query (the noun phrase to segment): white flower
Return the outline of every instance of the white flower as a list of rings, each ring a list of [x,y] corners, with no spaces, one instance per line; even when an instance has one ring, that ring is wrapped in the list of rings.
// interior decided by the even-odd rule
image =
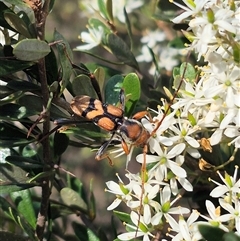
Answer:
[[[122,201],[127,202],[129,202],[132,198],[131,193],[132,189],[132,185],[131,181],[128,185],[124,185],[124,184],[118,175],[117,173],[117,176],[119,180],[119,184],[113,181],[110,181],[106,182],[107,187],[109,188],[104,191],[107,191],[116,195],[116,199],[113,202],[107,209],[108,210],[112,210],[116,208]]]
[[[160,52],[158,55],[158,65],[160,68],[164,68],[168,71],[172,71],[174,67],[178,65],[179,61],[178,62],[177,56],[180,54],[182,54],[181,50],[179,51],[178,49],[169,47],[169,46],[164,47],[166,48],[162,48],[161,47]]]
[[[225,135],[230,138],[234,138],[231,142],[229,142],[229,145],[234,144],[236,148],[240,148],[240,131],[239,126],[229,126],[229,128],[228,126],[224,132]],[[233,137],[237,137],[235,138]]]
[[[136,60],[139,62],[151,62],[152,60],[152,56],[149,49],[147,45],[143,45],[141,49],[141,53],[140,55],[136,57]]]
[[[179,192],[178,187],[178,183],[176,182],[180,182],[179,183],[185,190],[189,192],[193,190],[193,187],[191,183],[185,178],[181,177],[177,177],[172,173],[168,173],[168,175],[170,179],[170,184],[171,190],[173,195],[177,195]],[[180,166],[182,165],[184,161],[184,157],[181,155],[180,155],[176,157],[176,164],[177,162]]]
[[[164,151],[162,151],[161,147],[158,151],[158,156],[150,155],[146,155],[146,162],[147,164],[152,163],[156,163],[152,169],[152,171],[155,170],[155,176],[157,180],[162,181],[163,179],[167,179],[167,169],[170,169],[176,176],[181,177],[186,177],[186,171],[175,162],[170,159],[172,159],[181,154],[185,148],[185,144],[184,143],[180,143],[175,146],[171,149],[164,148]],[[139,163],[143,163],[144,159],[144,156],[145,155],[141,154],[136,157],[136,159]]]
[[[98,26],[98,29],[89,27],[88,30],[90,32],[81,32],[80,38],[83,42],[88,43],[80,46],[77,46],[75,50],[79,50],[80,51],[85,50],[89,50],[101,44],[102,38],[104,31],[102,27],[100,26]]]
[[[137,237],[139,237],[143,236],[143,241],[150,241],[149,235],[151,238],[155,238],[154,237],[153,233],[152,235],[147,225],[145,224],[142,216],[137,214],[136,212],[132,211],[130,215],[132,221],[135,226],[128,224],[124,224],[133,230],[135,231],[132,231],[128,232],[118,235],[118,239],[128,241]]]
[[[153,186],[147,183],[145,183],[142,191],[142,187],[139,185],[134,185],[133,188],[134,193],[135,193],[138,200],[136,201],[132,201],[128,202],[128,206],[132,209],[134,209],[138,207],[140,208],[141,206],[143,209],[143,217],[144,223],[149,224],[151,220],[151,209],[154,208],[155,210],[159,209],[159,203],[153,200],[157,195],[159,191],[160,188],[158,184],[157,184]],[[139,202],[142,201],[142,203]]]
[[[172,20],[172,22],[177,23],[183,22],[182,21],[182,20],[191,16],[194,16],[201,12],[202,8],[208,4],[209,0],[198,0],[192,1],[194,0],[187,1],[189,0],[183,0],[184,4],[188,5],[187,6],[187,7],[183,5],[176,2],[172,1],[174,4],[178,6],[184,10],[186,11],[184,12],[177,17]]]
[[[169,222],[169,223],[171,227],[171,231],[175,232],[178,234],[176,236],[170,235],[168,236],[172,237],[172,241],[183,241],[181,240],[189,241],[193,241],[202,239],[200,233],[196,229],[196,225],[194,225],[194,222],[198,219],[199,215],[199,213],[195,210],[193,210],[191,214],[186,221],[185,221],[183,216],[181,215],[179,216],[179,220],[177,223],[174,219]]]
[[[184,140],[189,146],[195,148],[195,149],[200,147],[200,145],[198,141],[193,137],[191,135],[197,132],[199,128],[196,126],[192,127],[189,121],[187,120],[183,120],[179,119],[177,128],[176,126],[171,126],[170,128],[174,133],[172,138],[171,139],[176,143],[180,141],[180,140]]]
[[[179,196],[177,197],[171,201],[170,202],[171,195],[171,191],[169,186],[165,186],[160,192],[160,210],[152,217],[151,222],[154,225],[159,225],[162,221],[162,217],[164,216],[168,222],[172,222],[170,221],[174,218],[170,215],[183,214],[189,213],[190,210],[188,208],[180,207],[172,207],[175,202],[181,197]]]
[[[217,128],[215,132],[211,135],[210,139],[210,143],[212,146],[217,144],[221,141],[223,133],[223,130],[219,128]]]
[[[113,1],[113,16],[117,18],[120,22],[125,23],[125,18],[123,9],[125,8],[128,14],[132,12],[136,9],[141,7],[144,3],[144,1],[142,0],[120,0],[116,1]]]
[[[146,171],[146,175],[147,179],[145,183],[143,185],[143,182],[141,174],[139,175],[130,173],[126,174],[132,184],[132,195],[133,199],[126,203],[127,206],[133,210],[140,209],[142,210],[142,214],[144,222],[144,223],[149,224],[150,224],[153,213],[154,215],[160,208],[160,204],[156,201],[154,200],[159,192],[160,190],[160,185],[167,185],[167,183],[160,182],[154,179],[154,173],[150,171]]]
[[[157,42],[161,42],[165,40],[166,39],[166,35],[163,33],[165,32],[163,32],[158,29],[154,31],[151,31],[147,30],[147,31],[143,37],[141,38],[141,42],[146,45],[143,45],[145,46],[147,45],[149,48],[153,48],[159,43]]]
[[[200,214],[200,216],[207,220],[211,226],[218,227],[222,229],[226,232],[230,231],[228,229],[228,228],[223,225],[222,222],[225,222],[229,220],[229,216],[223,215],[221,216],[220,210],[220,206],[219,205],[216,209],[212,202],[208,200],[206,200],[206,206],[208,213],[209,216],[207,216]]]
[[[183,108],[181,112],[181,117],[187,117],[189,111],[192,115],[195,111],[196,113],[196,107],[200,107],[201,109],[205,109],[209,104],[213,102],[212,98],[206,98],[204,95],[204,91],[203,86],[204,78],[201,78],[197,83],[193,83],[185,81],[184,83],[185,85],[185,89],[181,91],[181,98],[176,98],[177,102],[171,106],[174,109]]]
[[[235,168],[234,175],[232,176],[225,172],[225,176],[224,178],[218,170],[217,173],[221,179],[223,181],[224,185],[217,182],[211,179],[210,180],[214,183],[218,185],[218,186],[211,191],[210,196],[215,197],[223,197],[221,196],[228,192],[235,193],[240,193],[240,179],[237,179],[238,167],[239,166],[235,166]]]
[[[209,87],[209,88],[205,90],[204,94],[206,98],[212,98],[218,96],[224,99],[227,106],[228,107],[232,107],[234,106],[233,97],[234,94],[239,94],[240,92],[240,82],[239,77],[240,69],[237,67],[232,68],[228,67],[224,72],[210,75],[208,79]]]
[[[236,197],[233,203],[232,201],[232,205],[224,200],[220,198],[219,201],[220,205],[230,214],[226,214],[229,219],[228,220],[234,219],[235,223],[235,227],[239,235],[240,233],[240,200],[237,198]]]
[[[162,135],[164,131],[168,129],[170,125],[175,123],[175,119],[174,117],[175,111],[174,111],[170,114],[164,117],[164,114],[160,107],[158,107],[158,111],[156,111],[152,110],[158,114],[157,116],[153,118],[154,123],[152,123],[148,120],[144,118],[142,121],[143,126],[147,129],[149,133],[152,133],[155,129],[159,122],[161,122],[161,124],[157,130],[156,131],[155,135],[154,135],[150,138],[148,142],[150,151],[152,153],[158,152],[160,148],[160,143],[164,145],[165,146],[169,146],[173,145],[173,141],[169,138]]]
[[[144,3],[144,1],[142,0],[120,0],[116,1],[113,1],[112,4],[113,17],[118,19],[120,22],[125,23],[124,7],[125,7],[128,14],[132,12],[136,9],[141,7]],[[83,13],[85,15],[87,10],[88,12],[89,17],[93,17],[96,12],[100,14],[98,2],[97,0],[83,0],[79,2],[81,3],[80,4],[84,10]]]

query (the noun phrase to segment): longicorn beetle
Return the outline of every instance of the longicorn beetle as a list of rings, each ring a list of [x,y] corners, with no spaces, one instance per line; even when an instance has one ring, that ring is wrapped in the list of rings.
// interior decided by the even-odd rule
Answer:
[[[150,134],[144,127],[137,119],[142,118],[146,113],[146,111],[140,112],[134,115],[131,119],[127,119],[124,115],[125,103],[125,98],[124,91],[122,88],[120,91],[119,100],[121,105],[120,107],[114,106],[110,104],[103,103],[99,100],[92,98],[88,96],[76,96],[72,101],[70,105],[73,111],[76,115],[84,117],[92,122],[104,130],[112,133],[111,138],[100,147],[96,154],[95,159],[100,160],[107,157],[111,163],[111,160],[105,152],[108,147],[113,140],[116,139],[120,140],[124,151],[128,155],[132,147],[132,146],[136,146],[143,147],[147,144]],[[130,149],[127,144],[127,143],[130,144]]]

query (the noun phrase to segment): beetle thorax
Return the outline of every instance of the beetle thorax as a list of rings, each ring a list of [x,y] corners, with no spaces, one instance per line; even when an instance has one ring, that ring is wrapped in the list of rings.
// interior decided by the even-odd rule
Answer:
[[[120,126],[118,130],[124,140],[128,143],[134,144],[138,146],[142,146],[142,145],[146,144],[147,140],[149,139],[150,135],[140,122],[134,119],[124,119],[122,125]]]

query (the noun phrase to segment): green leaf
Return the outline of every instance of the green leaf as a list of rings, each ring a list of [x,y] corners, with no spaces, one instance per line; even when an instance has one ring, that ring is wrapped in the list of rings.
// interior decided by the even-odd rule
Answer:
[[[36,163],[41,163],[41,158],[38,154],[38,149],[34,148],[30,145],[25,146],[22,150],[21,153],[22,156],[27,158],[27,162],[31,163],[31,161],[35,162]],[[37,133],[41,133],[41,130],[37,128]],[[30,162],[29,160],[30,158]]]
[[[59,75],[58,70],[57,60],[54,52],[52,48],[50,48],[51,52],[45,57],[45,65],[46,67],[47,81],[50,86],[54,81],[59,81],[58,78]]]
[[[173,75],[174,79],[175,77],[180,75],[180,68],[178,67],[174,67],[173,70]]]
[[[36,225],[36,218],[35,213],[32,202],[31,194],[29,190],[24,190],[20,191],[11,193],[11,197],[13,201],[17,207],[18,210],[21,214],[28,222],[32,227],[33,228],[35,229]]]
[[[10,26],[5,19],[4,14],[7,12],[14,13],[11,9],[6,6],[3,2],[0,2],[0,10],[1,8],[0,15],[0,26],[4,27],[4,28],[14,31],[16,30]]]
[[[8,86],[3,86],[3,84],[0,89],[0,98],[1,99],[3,99],[2,101],[0,100],[0,105],[1,105],[1,102],[2,102],[6,103],[6,99],[4,98],[9,96],[15,92],[14,90],[7,87]]]
[[[173,76],[174,78],[173,87],[175,90],[179,89],[179,85],[180,86],[180,90],[185,90],[185,82],[181,80],[183,80],[183,78],[188,82],[192,84],[194,84],[196,79],[196,75],[197,75],[195,68],[189,63],[185,62],[181,64],[180,68],[176,67],[173,70]],[[181,83],[181,87],[180,85]]]
[[[207,225],[199,225],[198,228],[200,232],[203,237],[204,238],[209,241],[214,241],[218,240],[219,241],[223,241],[223,236],[225,233],[226,232],[221,229],[216,227],[215,227]]]
[[[29,183],[37,182],[38,180],[42,180],[42,178],[46,177],[50,177],[54,175],[55,174],[54,170],[49,170],[51,171],[47,171],[41,172],[36,175],[28,180]]]
[[[51,51],[49,46],[46,42],[38,40],[39,39],[25,39],[19,42],[14,46],[13,53],[18,59],[26,61],[36,61],[46,56]]]
[[[73,190],[67,187],[62,189],[61,188],[60,194],[62,199],[65,204],[75,209],[85,212],[87,212],[88,208],[87,205],[79,194]]]
[[[193,127],[194,126],[198,123],[197,122],[195,118],[194,115],[189,112],[188,113],[188,119]]]
[[[90,190],[89,205],[89,214],[90,220],[94,221],[93,220],[95,219],[96,215],[96,201],[93,191],[93,179],[91,179],[90,186]]]
[[[68,187],[75,191],[76,192],[80,194],[83,192],[83,183],[77,178],[73,177],[69,175],[68,174],[67,179]]]
[[[69,44],[61,34],[56,30],[54,32],[54,41],[61,41],[61,42],[57,44],[57,48],[59,60],[61,66],[62,78],[62,83],[60,92],[59,96],[61,95],[68,84],[72,73],[72,66],[73,54]]]
[[[232,45],[233,51],[233,57],[234,61],[238,64],[240,63],[240,44],[238,42],[234,42]]]
[[[41,97],[33,95],[27,95],[29,94],[25,95],[18,100],[18,104],[20,104],[22,106],[26,107],[26,109],[29,109],[37,114],[40,114],[43,110],[43,102]]]
[[[35,141],[35,139],[31,137],[27,138],[27,133],[15,126],[11,124],[3,122],[0,122],[0,146],[3,147],[14,147],[22,145],[25,145],[34,141]]]
[[[180,67],[180,76],[185,79],[189,82],[191,83],[195,83],[196,73],[195,68],[189,63],[185,63],[187,62],[183,63],[182,63]]]
[[[94,233],[92,230],[78,223],[74,222],[73,221],[72,226],[73,228],[76,236],[80,239],[78,240],[91,241],[101,241]]]
[[[57,157],[58,156],[62,155],[67,148],[69,143],[69,139],[67,135],[63,133],[55,132],[54,137],[54,153]]]
[[[50,0],[49,7],[49,12],[52,12],[53,7],[55,2],[55,0]]]
[[[29,82],[25,80],[17,79],[13,79],[15,80],[11,80],[7,83],[6,87],[7,87],[14,90],[19,91],[41,91],[41,87],[40,86],[33,83]]]
[[[15,185],[11,184],[6,183],[8,184],[0,184],[0,193],[3,194],[7,194],[18,191],[31,188],[37,185],[33,184],[19,184]],[[0,169],[1,171],[1,167]],[[0,176],[1,178],[1,174]]]
[[[72,84],[73,91],[76,96],[81,95],[87,95],[93,98],[97,98],[97,95],[94,89],[90,79],[87,75],[81,74],[73,79]]]
[[[223,241],[240,241],[240,236],[239,236],[233,232],[227,232],[229,233],[225,233],[223,236]]]
[[[185,47],[185,45],[184,45],[186,41],[185,37],[184,39],[179,37],[177,37],[175,38],[169,42],[168,46],[174,48],[180,49],[184,49]]]
[[[109,47],[112,52],[119,60],[132,67],[138,70],[139,70],[139,67],[137,62],[133,54],[127,45],[121,38],[114,34],[111,33],[107,35],[107,44],[106,42],[107,47]]]
[[[130,216],[130,214],[122,212],[116,211],[114,209],[113,213],[114,211],[114,215],[118,217],[122,222],[131,223],[132,223]]]
[[[25,106],[27,110],[28,109],[36,112],[36,114],[40,114],[43,110],[43,102],[41,97],[33,95],[25,95],[19,99],[18,102],[21,106]],[[64,112],[54,104],[52,104],[50,110],[50,112],[51,118],[55,119],[62,118],[69,118],[70,116],[70,114],[66,112]]]
[[[22,228],[28,235],[32,241],[38,240],[37,239],[35,236],[35,231],[25,218],[21,215],[19,213],[13,206],[2,197],[0,195],[0,206],[2,210]]]
[[[124,8],[124,14],[126,22],[127,29],[128,35],[130,39],[130,43],[132,43],[130,45],[132,50],[133,42],[133,37],[131,28],[131,24],[129,19],[125,6]]]
[[[122,75],[113,75],[107,82],[105,88],[105,102],[110,104],[115,105],[119,102],[119,96],[120,90],[122,87],[123,82],[124,78]]]
[[[112,8],[113,10],[112,4],[112,0],[106,0],[106,7],[108,16],[111,22],[112,21],[113,23],[113,15]]]
[[[105,82],[106,74],[104,68],[100,67],[99,67],[94,71],[94,75],[97,81],[100,88],[100,92],[103,93],[104,86]]]
[[[11,155],[11,156],[6,157],[5,161],[6,161],[11,164],[15,166],[17,166],[25,170],[30,170],[39,168],[43,168],[43,164],[36,161],[30,158],[26,157],[19,156],[15,155]]]
[[[138,76],[134,73],[130,73],[124,78],[122,87],[124,90],[126,98],[125,110],[126,114],[128,117],[132,114],[135,107],[140,98],[141,91],[140,86],[140,82]]]
[[[19,120],[27,117],[32,116],[36,114],[36,112],[30,110],[23,106],[21,106],[17,104],[10,103],[2,106],[0,106],[0,118],[3,120],[10,120],[14,121],[15,120]]]
[[[22,169],[16,166],[8,164],[9,163],[3,163],[5,164],[0,164],[0,181],[1,179],[0,186],[0,192],[1,194],[5,193],[9,193],[14,191],[18,191],[24,189],[34,186],[34,184],[27,184],[28,179],[29,181],[28,173]]]
[[[15,5],[23,7],[28,7],[28,6],[24,1],[20,0],[6,0],[5,2],[9,3],[7,4]]]
[[[9,60],[5,59],[1,60],[0,58],[0,77],[3,76],[15,73],[21,70],[23,70],[30,67],[31,66],[35,64],[36,63],[31,62],[27,62],[16,60]]]
[[[98,0],[98,5],[99,11],[107,20],[109,18],[108,15],[105,3],[106,2],[102,0]]]
[[[8,24],[14,29],[22,35],[27,38],[31,38],[32,37],[28,30],[28,29],[25,23],[17,14],[10,12],[5,12],[4,15],[4,17]]]
[[[88,21],[90,27],[91,25],[91,28],[95,29],[99,29],[100,26],[103,30],[105,35],[112,32],[110,30],[103,22],[102,23],[99,19],[95,18],[90,18]]]

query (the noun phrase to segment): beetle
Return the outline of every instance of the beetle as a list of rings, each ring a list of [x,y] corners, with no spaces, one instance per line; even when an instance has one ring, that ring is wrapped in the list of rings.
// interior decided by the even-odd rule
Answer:
[[[96,160],[100,160],[106,157],[110,160],[105,152],[108,147],[112,141],[116,139],[121,141],[122,147],[127,156],[130,152],[132,146],[136,146],[143,147],[147,144],[150,134],[144,127],[137,119],[142,118],[146,113],[146,111],[143,111],[136,114],[130,119],[126,118],[124,115],[125,103],[125,99],[124,90],[121,88],[119,96],[120,107],[109,104],[104,103],[97,99],[92,98],[88,96],[76,96],[70,104],[71,108],[75,115],[81,116],[91,121],[98,126],[104,130],[113,133],[109,140],[102,145],[97,152],[95,158]],[[128,147],[127,143],[130,144],[130,148]]]

